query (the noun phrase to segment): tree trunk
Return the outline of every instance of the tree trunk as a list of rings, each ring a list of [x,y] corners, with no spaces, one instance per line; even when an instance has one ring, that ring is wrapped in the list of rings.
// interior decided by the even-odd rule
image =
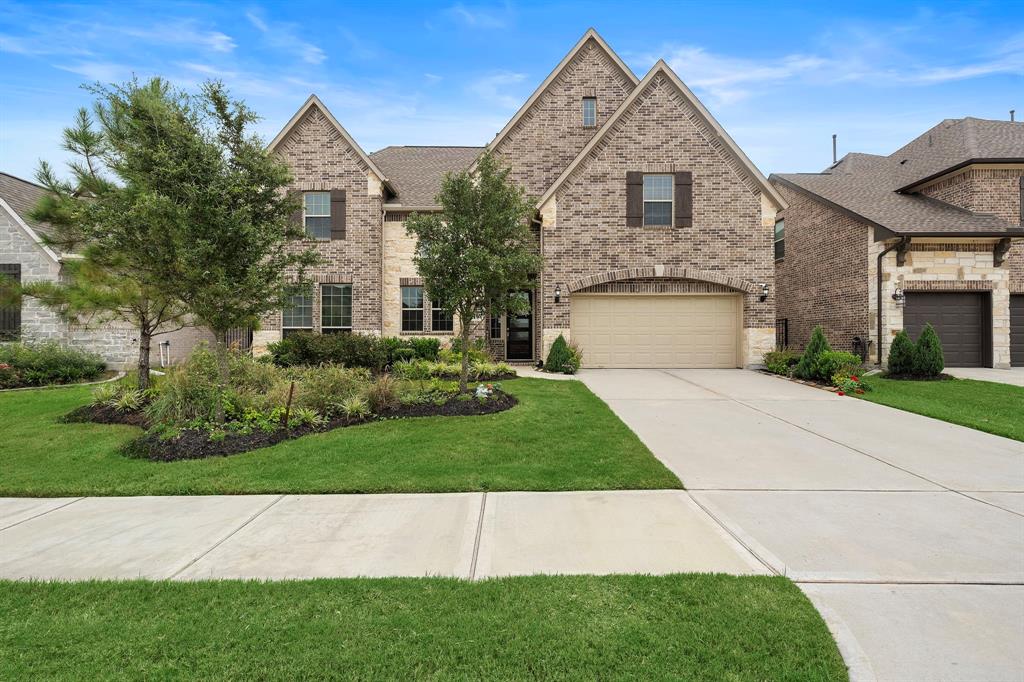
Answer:
[[[218,397],[215,408],[215,419],[217,424],[221,426],[225,422],[224,399],[226,395],[229,381],[229,360],[228,349],[226,345],[226,330],[214,330],[216,341],[216,356],[218,368]]]
[[[460,314],[460,325],[461,323],[460,335],[462,339],[462,350],[460,380],[460,393],[468,393],[468,388],[469,356],[470,350],[469,346],[470,328],[470,321],[466,320],[464,316]]]
[[[138,375],[137,384],[139,390],[145,390],[149,388],[150,382],[150,357],[152,333],[144,326],[140,328],[139,345],[139,350],[137,364],[137,369]]]

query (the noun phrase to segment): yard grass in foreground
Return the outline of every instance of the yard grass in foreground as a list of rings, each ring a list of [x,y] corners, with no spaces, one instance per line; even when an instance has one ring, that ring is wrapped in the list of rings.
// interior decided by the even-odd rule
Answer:
[[[824,623],[807,598],[786,578],[689,574],[669,576],[541,576],[472,582],[449,579],[359,579],[273,582],[178,582],[0,583],[0,679],[53,679],[528,679],[847,680],[845,665]]]
[[[863,379],[874,389],[858,397],[874,402],[1013,439],[1024,441],[1024,388],[1005,384],[965,379],[956,379],[940,381],[918,381],[886,379],[876,376],[868,376]]]
[[[680,488],[681,483],[604,404],[580,382],[522,378],[502,383],[521,403],[507,412],[483,416],[413,418],[376,422],[303,437],[260,450],[231,456],[169,463],[127,458],[117,452],[119,446],[142,432],[134,427],[59,423],[60,417],[90,399],[87,387],[2,393],[0,399],[0,496],[68,496],[278,493],[341,493],[645,489]]]

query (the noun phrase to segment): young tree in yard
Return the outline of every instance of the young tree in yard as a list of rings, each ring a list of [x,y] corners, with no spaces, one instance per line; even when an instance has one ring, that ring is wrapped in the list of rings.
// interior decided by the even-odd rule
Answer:
[[[180,298],[196,321],[210,328],[215,335],[221,397],[226,392],[229,379],[229,360],[226,337],[229,329],[257,324],[261,315],[282,307],[295,288],[304,286],[303,269],[319,261],[315,253],[296,244],[305,232],[290,219],[298,204],[283,191],[292,178],[284,162],[270,153],[250,128],[259,118],[240,101],[232,100],[221,83],[208,82],[198,95],[169,97],[155,107],[144,109],[142,118],[136,115],[135,87],[108,92],[115,143],[137,152],[131,155],[131,175],[151,193],[156,204],[168,215],[166,240],[173,244],[173,259],[163,278],[167,290]],[[216,421],[224,420],[223,399],[216,402]]]
[[[126,323],[138,331],[138,388],[145,389],[149,384],[151,340],[155,333],[180,327],[185,310],[180,300],[163,286],[162,271],[169,261],[169,251],[163,243],[166,225],[163,217],[152,205],[144,190],[120,173],[118,152],[110,144],[109,131],[103,124],[97,128],[87,110],[79,109],[75,124],[64,130],[62,147],[75,157],[69,164],[71,181],[59,180],[50,166],[43,161],[37,173],[37,180],[50,191],[31,212],[31,218],[52,224],[53,231],[42,236],[49,245],[74,254],[63,262],[61,282],[29,282],[20,287],[20,294],[36,298],[67,321],[87,326],[99,326],[116,322]],[[96,104],[97,113],[103,112],[102,100]]]
[[[430,299],[458,319],[462,344],[460,391],[467,392],[468,386],[470,339],[473,326],[491,315],[524,312],[529,303],[515,293],[529,285],[531,275],[539,270],[540,263],[528,225],[535,211],[533,202],[524,196],[523,191],[509,180],[509,170],[500,168],[492,154],[486,153],[478,160],[475,172],[464,171],[446,176],[437,199],[442,211],[431,214],[413,214],[406,222],[406,230],[418,239],[418,248],[414,260]]]

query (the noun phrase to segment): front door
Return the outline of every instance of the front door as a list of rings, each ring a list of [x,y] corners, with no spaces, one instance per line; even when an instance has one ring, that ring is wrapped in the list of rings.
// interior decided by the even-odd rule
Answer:
[[[507,315],[506,359],[511,360],[533,360],[533,325],[532,304],[533,296],[532,292],[521,292],[517,294],[525,298],[531,307],[528,312],[517,315]]]

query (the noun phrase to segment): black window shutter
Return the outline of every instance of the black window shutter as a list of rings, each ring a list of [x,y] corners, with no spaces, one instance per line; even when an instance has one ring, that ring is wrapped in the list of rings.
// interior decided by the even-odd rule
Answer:
[[[692,195],[692,173],[689,171],[674,172],[675,182],[675,226],[685,228],[692,227],[693,202]]]
[[[331,203],[331,240],[344,240],[346,236],[346,192],[342,189],[333,189],[330,191]]]
[[[21,305],[20,297],[8,305],[0,305],[0,341],[13,341],[20,339],[21,319]],[[6,293],[5,289],[10,286],[12,281],[15,286],[21,283],[21,264],[0,264],[0,300],[4,299]]]
[[[626,225],[632,227],[638,227],[643,225],[643,172],[630,171],[626,173]]]

